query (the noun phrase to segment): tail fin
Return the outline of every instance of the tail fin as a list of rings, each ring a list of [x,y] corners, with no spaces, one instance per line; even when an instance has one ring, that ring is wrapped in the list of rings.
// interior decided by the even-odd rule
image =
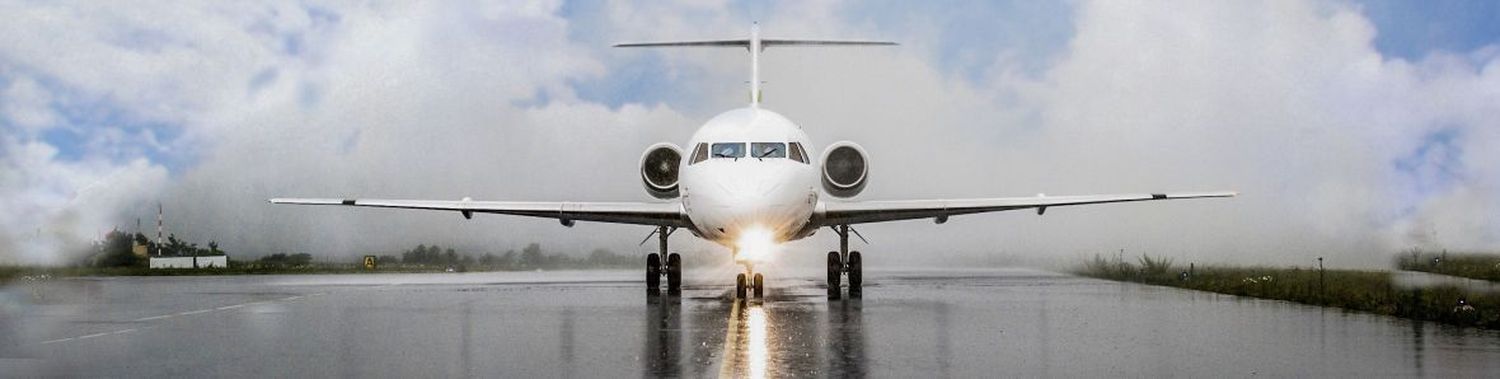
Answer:
[[[799,46],[808,47],[851,46],[895,46],[896,42],[878,41],[818,40],[780,39],[761,39],[758,23],[753,23],[751,30],[750,37],[746,39],[689,41],[654,42],[634,43],[621,43],[613,46],[615,47],[744,47],[749,51],[751,63],[750,94],[752,107],[758,107],[761,99],[759,60],[760,53],[766,48],[780,46],[795,47]]]

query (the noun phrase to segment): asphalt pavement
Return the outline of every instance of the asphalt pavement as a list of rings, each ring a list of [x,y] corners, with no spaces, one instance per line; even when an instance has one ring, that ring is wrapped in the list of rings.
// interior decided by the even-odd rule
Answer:
[[[731,278],[710,270],[691,275],[681,296],[648,296],[636,271],[596,271],[276,276],[71,278],[9,285],[0,291],[0,376],[9,377],[643,377],[840,377],[1321,376],[1488,376],[1500,372],[1500,333],[1271,301],[1089,279],[1024,269],[887,271],[868,269],[864,299],[830,301],[817,275],[782,277],[767,272],[767,296],[761,300],[731,301]]]

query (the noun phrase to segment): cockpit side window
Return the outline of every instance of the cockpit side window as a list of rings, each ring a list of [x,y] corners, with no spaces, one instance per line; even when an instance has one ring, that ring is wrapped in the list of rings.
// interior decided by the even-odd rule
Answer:
[[[780,142],[756,142],[751,144],[751,149],[750,153],[751,157],[760,159],[769,158],[785,158],[787,155],[785,144]]]
[[[796,142],[790,142],[789,145],[789,150],[788,152],[791,159],[805,164],[810,163],[800,143]]]
[[[698,143],[695,148],[689,165],[695,164],[705,160],[708,158],[708,145],[705,143]]]
[[[743,158],[745,155],[745,144],[736,142],[737,143],[712,143],[711,154],[713,158]]]

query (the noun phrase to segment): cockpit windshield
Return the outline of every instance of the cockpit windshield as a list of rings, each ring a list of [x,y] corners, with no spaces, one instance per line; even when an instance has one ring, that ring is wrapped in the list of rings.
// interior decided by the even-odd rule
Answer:
[[[751,156],[755,158],[786,158],[787,152],[784,143],[776,142],[756,142],[751,144]]]
[[[711,149],[713,158],[743,158],[745,155],[745,143],[713,143]]]

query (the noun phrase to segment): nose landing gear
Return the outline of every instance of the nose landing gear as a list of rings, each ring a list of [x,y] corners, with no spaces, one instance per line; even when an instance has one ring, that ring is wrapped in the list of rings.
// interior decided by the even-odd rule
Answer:
[[[661,280],[664,275],[667,280],[667,290],[670,295],[680,295],[682,266],[680,254],[674,253],[668,253],[668,238],[677,228],[663,226],[653,233],[659,236],[660,253],[652,253],[647,256],[646,280],[648,295],[659,295]]]
[[[827,258],[827,297],[832,300],[841,299],[841,279],[847,276],[848,290],[848,297],[853,298],[862,298],[862,261],[861,252],[848,250],[848,237],[853,230],[846,225],[839,225],[831,228],[840,236],[840,250],[829,252]]]
[[[753,273],[753,267],[750,262],[740,262],[746,268],[744,273],[737,274],[736,279],[736,284],[735,299],[748,299],[747,295],[752,295],[756,298],[763,298],[764,292],[764,279],[762,273]]]

